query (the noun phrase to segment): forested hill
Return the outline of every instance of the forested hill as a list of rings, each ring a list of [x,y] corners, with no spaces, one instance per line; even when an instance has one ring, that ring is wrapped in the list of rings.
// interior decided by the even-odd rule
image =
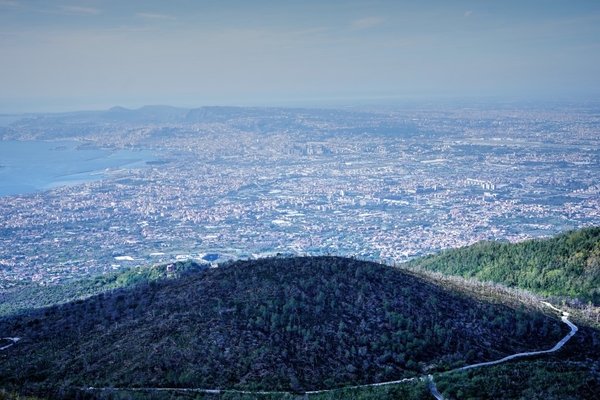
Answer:
[[[495,242],[481,242],[468,247],[444,251],[438,254],[411,261],[408,265],[445,274],[476,278],[480,280],[498,282],[548,295],[565,295],[579,298],[584,301],[591,301],[596,305],[600,304],[600,227],[592,227],[579,230],[567,232],[548,239],[527,241],[515,244]]]
[[[394,380],[452,368],[465,364],[498,359],[514,352],[549,348],[566,333],[565,325],[534,311],[512,309],[503,305],[486,303],[446,289],[402,270],[374,263],[335,257],[309,257],[305,258],[276,258],[238,262],[212,269],[187,271],[177,278],[146,282],[69,303],[0,319],[0,337],[20,337],[21,341],[3,351],[0,366],[0,387],[46,394],[53,398],[71,396],[67,389],[78,387],[182,387],[256,389],[301,391]]]

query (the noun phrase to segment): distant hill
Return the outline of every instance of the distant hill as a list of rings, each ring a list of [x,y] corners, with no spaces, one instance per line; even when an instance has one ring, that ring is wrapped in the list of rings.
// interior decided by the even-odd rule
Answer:
[[[514,244],[497,242],[481,242],[465,248],[447,250],[437,254],[414,260],[407,265],[427,270],[465,277],[474,277],[480,280],[498,282],[514,287],[520,287],[534,292],[550,295],[577,297],[586,302],[591,301],[596,305],[600,304],[600,227],[591,227],[579,230],[567,232],[548,239],[532,240]]]
[[[195,124],[225,124],[234,130],[258,132],[265,134],[286,132],[291,130],[313,135],[312,139],[320,139],[335,134],[352,135],[374,134],[372,135],[410,136],[422,133],[415,123],[395,120],[383,123],[379,112],[328,108],[323,109],[311,108],[260,107],[206,106],[195,108],[181,108],[164,105],[147,105],[137,109],[130,109],[119,106],[112,107],[108,110],[29,114],[10,116],[3,125],[0,120],[0,138],[7,139],[32,140],[78,139],[95,140],[95,135],[107,136],[107,125],[120,134],[123,132],[115,127],[128,129],[131,125],[146,126],[167,131],[175,126],[184,130]],[[143,137],[137,139],[142,141],[136,144],[144,143]],[[189,132],[198,132],[194,128]],[[116,136],[116,142],[122,137]]]
[[[159,105],[148,105],[137,109],[128,109],[117,106],[99,114],[99,118],[105,120],[115,122],[144,123],[156,123],[181,122],[189,111],[189,109],[172,107],[173,106]]]
[[[551,347],[566,331],[564,325],[535,311],[515,310],[502,305],[486,303],[446,289],[410,273],[383,265],[338,257],[314,257],[310,258],[276,258],[238,262],[212,269],[191,269],[175,278],[141,282],[127,289],[118,289],[82,300],[3,318],[0,322],[0,337],[21,337],[18,343],[0,354],[0,386],[60,397],[67,387],[188,387],[254,389],[299,391],[394,380],[498,358],[519,351]]]

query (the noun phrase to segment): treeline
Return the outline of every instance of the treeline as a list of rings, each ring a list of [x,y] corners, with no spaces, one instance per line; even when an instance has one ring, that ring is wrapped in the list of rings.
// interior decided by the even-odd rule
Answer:
[[[278,258],[237,262],[214,269],[192,270],[176,279],[152,280],[85,299],[5,318],[0,321],[0,336],[23,337],[20,342],[3,353],[0,365],[0,386],[30,390],[34,393],[49,393],[56,397],[60,390],[75,387],[182,387],[301,391],[395,380],[448,369],[467,364],[495,359],[520,351],[549,348],[565,334],[566,328],[559,322],[537,313],[479,301],[447,290],[403,271],[374,263],[334,257]]]
[[[207,264],[199,264],[192,261],[175,262],[171,271],[167,271],[167,265],[160,265],[152,267],[140,267],[98,276],[90,279],[85,279],[59,284],[51,284],[44,286],[36,284],[19,285],[12,288],[0,291],[0,317],[26,312],[36,309],[83,299],[110,290],[137,285],[146,282],[166,278],[170,276],[174,277],[195,270],[207,268]]]
[[[545,295],[566,296],[578,298],[586,302],[590,301],[595,305],[600,305],[600,227],[592,227],[561,234],[549,239],[527,241],[515,244],[496,242],[481,242],[464,248],[447,250],[440,253],[410,261],[407,266],[468,278],[473,277],[483,281],[491,281],[525,289]]]

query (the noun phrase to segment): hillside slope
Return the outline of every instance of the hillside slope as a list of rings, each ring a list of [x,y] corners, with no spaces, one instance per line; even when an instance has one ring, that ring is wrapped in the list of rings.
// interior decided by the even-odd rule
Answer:
[[[300,391],[399,379],[470,363],[495,359],[514,352],[550,348],[567,331],[560,322],[537,313],[482,302],[447,290],[403,271],[378,264],[334,257],[280,258],[238,262],[218,268],[186,273],[180,278],[155,281],[23,315],[6,317],[0,321],[0,337],[22,337],[20,341],[3,353],[0,365],[0,387],[25,389],[56,394],[57,388],[79,386],[240,388]]]
[[[34,282],[23,282],[16,286],[0,290],[0,317],[28,312],[35,309],[66,303],[82,299],[108,291],[150,282],[156,280],[163,279],[171,275],[179,275],[191,270],[208,268],[207,264],[200,264],[190,261],[172,263],[172,271],[167,271],[167,265],[163,265],[134,268],[98,276],[90,279],[77,280],[56,285],[41,286]]]
[[[592,302],[596,305],[600,304],[600,227],[592,227],[564,233],[548,239],[527,241],[515,244],[495,242],[481,242],[464,248],[447,250],[435,255],[421,258],[409,262],[408,266],[464,277],[474,277],[483,281],[493,281],[547,295],[569,296]]]

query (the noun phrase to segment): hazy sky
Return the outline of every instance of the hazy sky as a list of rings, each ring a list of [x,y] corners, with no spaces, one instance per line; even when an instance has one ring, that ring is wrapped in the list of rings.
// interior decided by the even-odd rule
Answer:
[[[138,107],[148,103],[193,106],[224,104],[287,104],[305,101],[323,101],[415,96],[600,96],[600,0],[516,0],[439,1],[231,0],[105,0],[0,0],[0,112],[105,108],[115,105]]]

